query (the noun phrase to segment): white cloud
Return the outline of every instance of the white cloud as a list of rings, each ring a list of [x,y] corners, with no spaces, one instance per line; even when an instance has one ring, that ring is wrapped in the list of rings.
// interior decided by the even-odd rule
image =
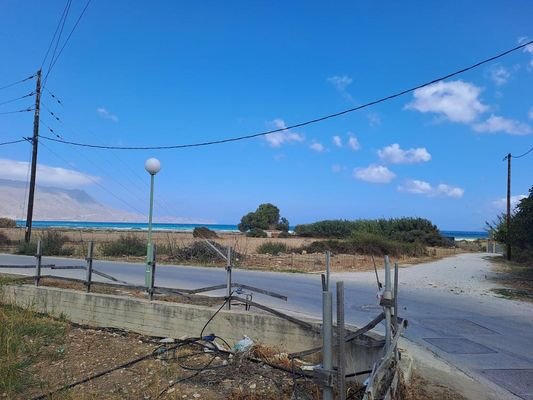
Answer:
[[[513,135],[525,135],[532,134],[533,130],[527,123],[523,123],[518,121],[509,119],[500,116],[492,115],[484,122],[473,125],[473,129],[478,132],[485,133],[493,133],[502,132]]]
[[[371,165],[365,168],[358,168],[354,169],[353,174],[354,178],[368,182],[375,183],[388,183],[395,178],[395,174],[386,167],[378,165]]]
[[[494,82],[496,85],[500,86],[506,83],[510,77],[512,75],[511,74],[506,68],[502,66],[498,66],[498,67],[492,69],[491,72],[491,78]]]
[[[339,164],[334,164],[333,166],[332,164],[331,171],[334,173],[338,173],[345,170],[347,168]]]
[[[505,211],[507,206],[507,199],[505,198],[499,198],[501,199],[493,200],[492,205],[499,211]],[[520,195],[511,196],[510,201],[511,209],[514,210],[522,198],[523,199],[528,197],[524,194],[520,194]]]
[[[345,91],[347,87],[351,84],[353,80],[349,77],[345,75],[339,76],[336,75],[331,77],[327,78],[327,81],[333,85],[336,89],[337,90],[341,92]]]
[[[464,193],[464,189],[463,188],[455,187],[445,184],[439,184],[436,189],[437,196],[438,195],[443,195],[447,197],[458,198],[459,198],[463,197]]]
[[[348,140],[348,147],[355,151],[360,149],[360,144],[358,140],[355,136],[351,136],[351,134]]]
[[[38,184],[55,186],[65,188],[71,188],[89,185],[99,181],[99,178],[79,172],[74,170],[50,166],[42,164],[37,164],[37,180]],[[0,178],[12,180],[23,181],[27,180],[28,166],[28,162],[22,161],[18,161],[7,159],[0,159]]]
[[[398,186],[399,191],[407,192],[417,194],[428,194],[432,193],[434,189],[428,182],[417,180],[406,180],[403,185]]]
[[[528,117],[529,119],[533,119],[533,107],[531,107],[528,113]]]
[[[326,149],[325,148],[321,143],[317,142],[313,143],[308,147],[312,150],[318,152],[322,152]]]
[[[282,144],[296,142],[302,142],[304,139],[303,135],[297,133],[290,130],[285,130],[278,132],[272,133],[265,136],[265,140],[269,143],[270,146],[276,148],[281,146]],[[270,123],[277,129],[286,129],[286,123],[281,119],[275,119]]]
[[[379,158],[384,162],[395,164],[410,164],[415,163],[426,162],[431,160],[431,156],[429,152],[424,148],[413,148],[406,150],[400,148],[399,144],[393,144],[377,151]]]
[[[398,191],[406,192],[416,194],[421,194],[430,197],[440,196],[444,197],[459,198],[463,197],[464,193],[464,189],[459,187],[455,187],[447,184],[440,184],[434,187],[429,183],[424,181],[419,180],[415,180],[407,179],[402,185],[398,186]]]
[[[533,54],[533,44],[529,44],[523,48],[523,52],[531,54]],[[528,39],[529,38],[525,36],[523,37],[519,37],[517,41],[518,41],[519,44],[523,44],[529,41]]]
[[[448,82],[441,81],[414,91],[414,101],[406,105],[406,108],[419,111],[424,113],[429,112],[440,114],[451,121],[465,123],[473,122],[480,114],[488,110],[488,107],[480,102],[479,97],[481,89],[470,83],[459,80]]]
[[[372,112],[367,115],[370,127],[372,127],[373,128],[381,125],[381,119],[378,113]]]
[[[100,107],[96,109],[96,111],[102,118],[110,120],[114,122],[118,122],[119,120],[118,116],[109,112],[108,110],[103,107]]]
[[[338,147],[342,147],[342,140],[340,136],[336,135],[332,137],[332,141],[335,146]]]

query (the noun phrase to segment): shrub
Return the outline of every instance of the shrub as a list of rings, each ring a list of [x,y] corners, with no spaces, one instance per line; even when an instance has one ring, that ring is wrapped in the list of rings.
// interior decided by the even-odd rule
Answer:
[[[0,246],[2,246],[9,245],[11,242],[8,237],[7,235],[2,232],[0,232]]]
[[[291,236],[288,232],[284,231],[283,231],[279,233],[278,238],[290,238]]]
[[[42,251],[42,255],[47,256],[68,256],[73,254],[74,250],[72,247],[66,247],[64,246],[68,240],[68,237],[54,230],[44,231],[40,236]],[[31,255],[35,255],[37,250],[37,242],[22,242],[17,248],[16,253],[18,254]]]
[[[287,253],[289,249],[287,245],[283,243],[279,242],[268,242],[261,244],[257,249],[257,253],[261,254],[265,254],[278,255],[281,253]]]
[[[0,217],[0,228],[15,228],[16,226],[16,221],[10,218]]]
[[[250,212],[242,217],[241,221],[238,225],[238,229],[242,232],[246,232],[253,229],[260,229],[267,230],[265,229],[275,230],[288,231],[289,227],[289,221],[285,218],[280,216],[280,209],[274,205],[269,203],[259,205],[255,212]]]
[[[211,239],[218,238],[218,236],[216,232],[206,227],[195,227],[193,231],[193,236],[194,238],[198,238]]]
[[[216,251],[203,241],[197,241],[187,246],[179,248],[175,251],[174,258],[177,260],[192,262],[209,263],[224,262],[221,256]],[[220,244],[215,242],[211,242],[218,250],[224,254],[226,254],[226,248]],[[243,256],[237,252],[232,253],[233,260],[239,259]]]
[[[119,239],[113,242],[105,243],[100,246],[100,250],[104,256],[112,256],[116,257],[125,256],[141,256],[146,255],[147,249],[146,243],[138,237],[132,234],[128,234],[126,235],[121,235]]]
[[[252,228],[254,229],[250,229],[246,234],[247,237],[251,237],[264,238],[268,237],[267,233],[263,230],[258,228]]]
[[[335,254],[360,254],[381,256],[385,255],[396,256],[405,255],[417,257],[427,255],[426,247],[419,243],[410,243],[400,242],[384,238],[373,234],[364,233],[357,234],[346,240],[332,240],[316,241],[298,250],[302,251],[304,250],[308,253],[316,253],[330,251]]]

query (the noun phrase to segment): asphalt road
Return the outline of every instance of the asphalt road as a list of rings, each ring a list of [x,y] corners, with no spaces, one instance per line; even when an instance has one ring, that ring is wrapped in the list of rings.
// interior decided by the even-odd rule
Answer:
[[[477,380],[488,388],[495,389],[501,398],[519,398],[533,400],[533,308],[530,303],[526,303],[497,298],[489,291],[494,286],[486,277],[491,274],[491,265],[484,254],[463,254],[438,261],[400,269],[399,316],[409,319],[410,325],[405,335],[408,339],[429,350]],[[288,297],[287,302],[254,293],[254,300],[289,313],[321,318],[321,275],[251,271],[234,269],[233,281],[277,292]],[[339,280],[345,281],[345,298],[346,322],[361,326],[373,319],[380,311],[376,298],[376,281],[373,273],[332,273],[332,284]],[[158,266],[155,285],[160,286],[191,289],[225,283],[225,273],[224,269],[184,266]],[[131,263],[94,261],[94,268],[132,284],[144,285],[144,265]],[[5,255],[0,255],[0,265],[14,264],[18,265],[35,263],[33,257]],[[83,265],[83,260],[43,257],[43,264],[68,265]],[[84,278],[84,271],[46,270],[42,273],[68,277]],[[34,269],[7,269],[2,268],[0,272],[33,275]],[[102,277],[94,276],[94,280],[105,281]],[[220,295],[225,291],[211,292]]]

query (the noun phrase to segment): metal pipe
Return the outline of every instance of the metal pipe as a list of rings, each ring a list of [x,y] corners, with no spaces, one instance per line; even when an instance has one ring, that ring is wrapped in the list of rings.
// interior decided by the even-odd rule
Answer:
[[[322,356],[323,358],[322,365],[325,375],[327,378],[324,384],[323,391],[323,400],[333,400],[333,389],[330,382],[331,381],[332,363],[333,360],[332,349],[332,297],[331,292],[327,291],[322,292],[323,302],[323,324],[322,329],[323,343]]]
[[[330,251],[326,251],[326,290],[329,291],[330,279],[330,263],[331,253]]]
[[[346,400],[346,365],[345,342],[345,337],[344,292],[344,282],[341,281],[336,283],[337,295],[337,338],[338,348],[337,352],[338,358],[338,372],[337,376],[338,396],[339,400]]]
[[[394,318],[393,320],[394,332],[397,332],[398,322],[398,293],[399,289],[398,284],[399,276],[399,268],[398,263],[394,263],[394,293],[393,297],[394,311]]]
[[[232,283],[232,261],[231,257],[232,255],[231,248],[229,245],[227,248],[227,252],[226,259],[227,263],[226,270],[227,274],[226,291],[226,295],[228,299],[227,303],[227,310],[231,310],[231,305]]]
[[[41,271],[42,251],[42,243],[40,239],[37,242],[37,246],[35,258],[36,258],[36,269],[35,282],[35,286],[39,286],[40,279],[41,275]]]
[[[391,272],[389,256],[387,254],[385,257],[385,290],[383,294],[385,317],[386,321],[385,328],[385,347],[386,351],[389,349],[391,341],[391,309],[390,302],[392,301],[391,282]]]
[[[86,292],[90,292],[91,288],[92,274],[93,256],[93,252],[94,244],[91,240],[88,244],[88,251],[86,261]]]
[[[154,174],[150,174],[150,193],[149,216],[148,228],[147,247],[146,267],[145,272],[145,284],[148,291],[150,287],[151,263],[153,259],[152,234],[152,220],[153,216],[154,184]]]

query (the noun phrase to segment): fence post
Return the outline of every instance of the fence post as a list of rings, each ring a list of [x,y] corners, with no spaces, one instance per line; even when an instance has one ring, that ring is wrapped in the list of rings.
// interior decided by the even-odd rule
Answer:
[[[230,246],[228,246],[227,249],[227,254],[226,259],[227,263],[226,267],[227,277],[227,283],[226,281],[227,286],[226,290],[227,304],[226,302],[227,306],[226,305],[227,310],[231,310],[231,304],[232,282],[232,250]]]
[[[150,281],[149,296],[150,300],[153,300],[154,292],[155,280],[156,260],[156,250],[157,248],[155,243],[154,242],[152,249],[152,255],[151,253],[152,258],[151,262]]]
[[[330,263],[331,253],[330,251],[326,251],[326,290],[329,291],[330,275]]]
[[[394,289],[393,302],[394,310],[393,308],[394,313],[394,317],[393,321],[394,331],[396,334],[398,327],[398,290],[399,292],[398,283],[399,278],[398,276],[399,272],[399,268],[398,263],[395,263],[394,268]]]
[[[86,262],[86,291],[89,292],[91,291],[92,275],[93,257],[93,253],[94,243],[95,242],[91,241],[88,244],[88,248]]]
[[[323,392],[323,400],[333,400],[333,389],[331,385],[331,380],[332,362],[333,360],[332,353],[332,297],[331,292],[328,290],[322,292],[323,302],[323,318],[322,333],[323,339],[322,358],[323,356],[322,365],[323,370],[326,379],[324,383]]]
[[[338,400],[346,400],[346,371],[345,336],[344,293],[344,282],[341,281],[336,283],[337,293],[337,330],[338,352],[338,375],[337,379],[338,391]]]
[[[35,286],[39,286],[40,279],[41,275],[41,270],[42,250],[42,243],[40,239],[37,242],[37,247],[35,256],[36,262],[36,272],[34,280],[35,280]]]
[[[385,290],[383,294],[383,302],[385,313],[386,320],[385,329],[385,352],[389,349],[391,342],[391,306],[390,302],[392,301],[391,282],[391,271],[389,257],[387,254],[385,257]]]

